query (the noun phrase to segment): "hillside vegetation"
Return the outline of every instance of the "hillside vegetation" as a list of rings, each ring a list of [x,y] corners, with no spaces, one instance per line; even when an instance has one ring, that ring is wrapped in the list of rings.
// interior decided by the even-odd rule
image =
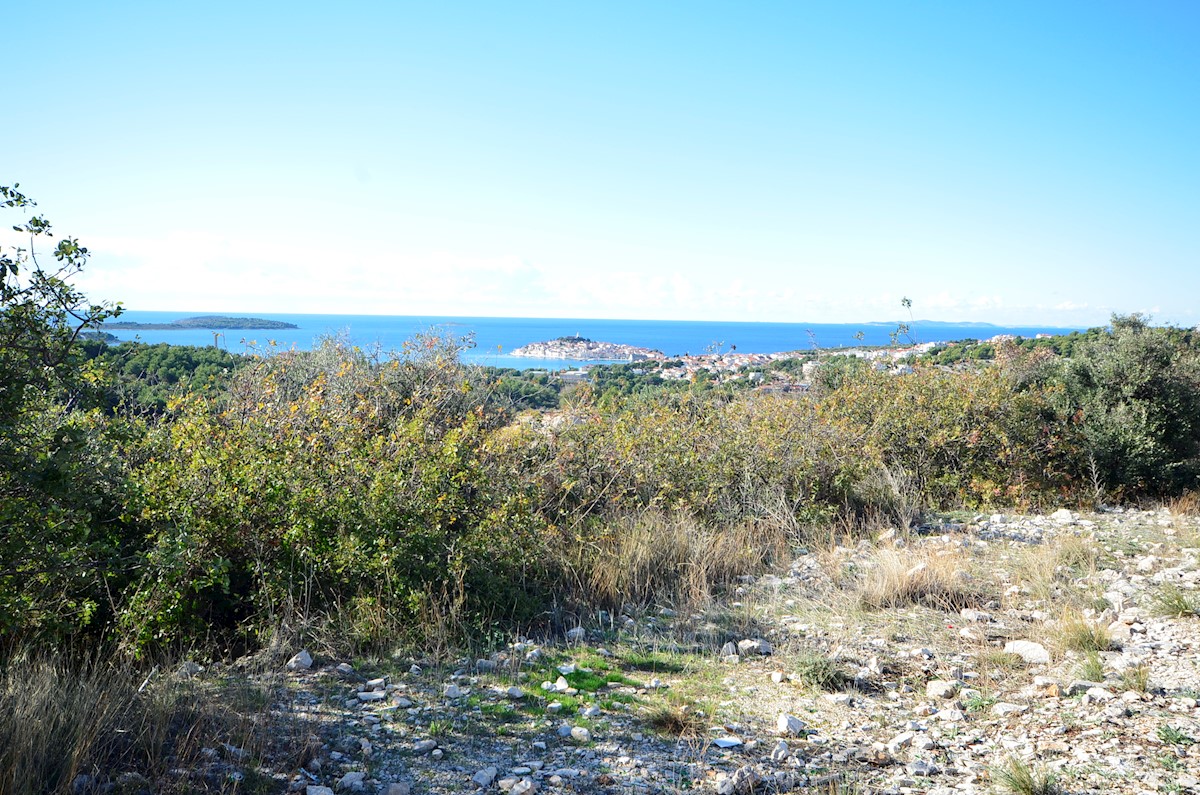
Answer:
[[[837,359],[823,367],[810,393],[777,394],[645,381],[600,391],[584,383],[560,394],[547,377],[463,366],[456,339],[419,336],[395,353],[369,353],[333,338],[311,351],[265,351],[238,357],[213,348],[104,344],[81,336],[121,310],[91,303],[71,285],[89,252],[65,238],[38,262],[27,250],[4,250],[0,258],[0,666],[9,670],[91,671],[113,658],[138,666],[185,652],[216,660],[298,645],[371,655],[401,647],[436,651],[497,642],[518,629],[554,634],[603,609],[701,604],[746,574],[786,565],[798,548],[915,523],[928,511],[1080,507],[1189,498],[1200,474],[1200,347],[1194,333],[1127,316],[1061,344],[997,345],[984,355],[917,361],[911,373],[895,374]],[[21,225],[38,249],[51,229],[37,216]],[[16,189],[3,188],[4,208],[21,213],[31,204]],[[41,662],[47,649],[59,650],[50,669]]]
[[[18,252],[5,253],[0,348],[5,387],[0,399],[0,627],[5,645],[104,640],[138,656],[166,646],[209,644],[214,652],[256,649],[281,629],[367,647],[496,625],[562,625],[586,609],[629,601],[672,601],[719,585],[736,571],[769,564],[831,527],[910,523],[927,510],[1094,504],[1175,497],[1196,487],[1200,436],[1200,354],[1194,334],[1127,316],[1070,341],[1069,348],[1002,346],[975,366],[950,368],[927,362],[900,376],[852,366],[803,396],[673,388],[594,394],[587,385],[573,389],[551,415],[529,410],[543,385],[460,364],[454,339],[424,337],[393,353],[373,356],[334,338],[313,350],[233,356],[219,350],[80,342],[77,332],[116,312],[87,302],[69,283],[87,251],[70,240],[57,244],[54,273]],[[36,238],[49,230],[37,217],[25,227]],[[25,200],[6,188],[7,207],[17,210]]]
[[[670,382],[621,366],[566,389],[546,375],[463,366],[455,339],[418,336],[397,352],[368,352],[333,338],[309,352],[265,350],[236,356],[218,349],[105,343],[84,337],[121,307],[92,304],[71,285],[89,252],[71,238],[34,258],[51,227],[38,216],[20,225],[33,245],[0,253],[0,792],[77,794],[114,783],[126,791],[273,791],[314,780],[306,761],[335,760],[329,741],[359,719],[304,729],[274,724],[324,698],[244,671],[275,671],[301,646],[331,659],[454,659],[465,650],[490,651],[494,670],[518,633],[549,638],[588,623],[612,641],[657,624],[629,616],[701,616],[763,572],[797,572],[794,555],[823,549],[833,576],[811,605],[841,604],[848,593],[872,611],[878,635],[891,620],[912,622],[914,606],[934,612],[930,626],[953,628],[955,611],[976,609],[981,597],[949,567],[955,551],[914,560],[858,540],[905,530],[934,511],[1097,507],[1103,503],[1194,502],[1200,463],[1200,348],[1192,330],[1154,327],[1142,317],[1113,317],[1110,327],[1030,347],[1012,343],[950,360],[939,350],[907,369],[882,371],[846,355],[821,357],[810,391],[775,393],[700,379]],[[614,686],[630,689],[587,709],[611,715],[636,702],[653,730],[691,737],[707,720],[690,705],[656,695],[613,668]],[[518,707],[481,702],[481,717],[528,723],[535,737],[547,728],[541,700]],[[415,731],[444,738],[454,726],[414,708],[406,714]],[[843,682],[831,659],[797,651],[815,679]],[[422,739],[411,752],[384,745],[378,771],[438,745]],[[1175,616],[1195,615],[1192,591],[1159,594]],[[479,738],[481,759],[506,754],[482,723],[462,736]],[[1104,626],[1083,617],[1097,598],[1067,616],[1085,641]],[[396,691],[355,691],[350,702],[409,697]],[[634,645],[622,651],[631,671],[653,658]],[[1,189],[6,210],[30,206],[16,189]],[[415,666],[409,696],[435,686]],[[423,774],[456,782],[456,773],[434,766]],[[893,572],[872,587],[858,572]],[[335,771],[363,772],[343,754]],[[217,672],[194,682],[199,659]],[[716,645],[740,636],[705,630]],[[587,743],[587,725],[575,725],[569,736]],[[849,643],[866,629],[843,624]]]

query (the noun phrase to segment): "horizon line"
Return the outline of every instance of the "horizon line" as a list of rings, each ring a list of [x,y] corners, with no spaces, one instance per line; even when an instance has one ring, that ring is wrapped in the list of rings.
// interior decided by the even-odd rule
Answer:
[[[272,316],[336,317],[341,316],[383,318],[502,320],[559,320],[563,321],[685,323],[815,326],[891,326],[927,324],[953,326],[970,326],[1017,329],[1051,329],[1074,330],[1108,327],[1109,323],[1063,325],[1030,322],[1000,323],[989,321],[939,320],[927,318],[903,320],[813,321],[714,320],[700,319],[670,319],[639,317],[590,317],[542,316],[423,314],[385,314],[375,313],[266,311],[260,312],[208,310],[180,310],[138,309],[122,306],[122,312],[147,312],[178,315],[182,318],[207,316],[244,317],[261,317],[268,320]]]

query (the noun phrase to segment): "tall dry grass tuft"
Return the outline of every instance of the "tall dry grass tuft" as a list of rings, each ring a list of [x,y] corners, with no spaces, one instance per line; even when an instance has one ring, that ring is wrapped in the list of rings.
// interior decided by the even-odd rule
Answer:
[[[930,550],[885,548],[877,551],[859,586],[860,599],[865,606],[876,609],[914,605],[922,605],[939,610],[954,611],[977,606],[984,601],[984,594],[981,587],[970,574],[970,564],[962,553],[955,551],[934,552]]]
[[[1095,574],[1099,564],[1100,550],[1093,537],[1085,535],[1075,536],[1063,536],[1048,544],[1030,546],[1021,553],[1013,572],[1015,580],[1025,586],[1029,594],[1038,600],[1059,602],[1065,600],[1081,607],[1089,597],[1089,591],[1071,587],[1073,583]]]
[[[294,754],[301,745],[296,731],[270,731],[265,728],[270,697],[266,687],[241,679],[206,685],[168,675],[137,673],[112,661],[71,664],[63,659],[20,653],[8,659],[0,670],[0,791],[8,795],[27,795],[71,792],[76,776],[91,775],[94,787],[128,773],[144,777],[156,792],[184,791],[190,786],[186,778],[171,777],[170,770],[201,770],[207,762],[203,749],[235,748],[244,750],[247,758]]]
[[[1053,641],[1060,650],[1086,653],[1096,653],[1111,650],[1114,646],[1114,640],[1106,625],[1087,618],[1078,610],[1068,607],[1062,613],[1059,619],[1053,626]]]
[[[78,773],[88,771],[98,759],[105,757],[113,728],[123,723],[129,706],[130,693],[109,675],[101,675],[93,669],[73,675],[62,664],[47,660],[20,659],[8,664],[0,681],[0,791],[12,794],[54,792],[66,789]]]
[[[909,529],[919,518],[923,508],[922,497],[917,479],[900,465],[889,467],[882,463],[870,468],[865,475],[853,484],[852,491],[860,516],[855,518],[867,525],[885,526],[894,524],[903,529]]]
[[[1200,517],[1200,491],[1189,489],[1178,496],[1170,499],[1164,505],[1173,516],[1183,518]]]
[[[755,573],[786,560],[789,553],[787,529],[774,522],[752,520],[717,529],[701,523],[683,513],[649,510],[614,519],[597,540],[563,548],[564,564],[573,574],[583,602],[616,608],[626,605],[672,605],[681,609],[706,604],[715,589],[734,583],[736,576]]]

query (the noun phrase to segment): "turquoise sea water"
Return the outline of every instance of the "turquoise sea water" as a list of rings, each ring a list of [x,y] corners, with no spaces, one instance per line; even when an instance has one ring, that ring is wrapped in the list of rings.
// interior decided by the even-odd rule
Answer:
[[[897,323],[826,324],[573,319],[287,314],[204,311],[174,312],[128,310],[119,318],[123,321],[159,323],[200,315],[252,316],[296,324],[298,329],[271,331],[254,330],[221,332],[215,343],[233,352],[247,351],[252,345],[263,347],[271,341],[286,348],[309,349],[324,336],[344,334],[356,345],[396,349],[416,334],[432,331],[472,338],[475,346],[463,352],[464,361],[503,367],[563,369],[580,365],[579,361],[511,357],[506,352],[529,343],[577,334],[595,340],[656,348],[669,355],[701,354],[713,349],[763,353],[820,348],[888,344]],[[1043,327],[1006,327],[983,324],[956,324],[921,321],[910,323],[910,336],[919,342],[984,339],[1001,333],[1031,337],[1039,333],[1059,334],[1082,329]],[[120,339],[202,346],[214,344],[214,332],[203,330],[109,330]]]

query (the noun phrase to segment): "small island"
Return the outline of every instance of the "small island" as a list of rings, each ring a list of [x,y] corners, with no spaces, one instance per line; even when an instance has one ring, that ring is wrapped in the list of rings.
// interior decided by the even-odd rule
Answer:
[[[83,339],[103,342],[107,344],[119,343],[121,340],[116,336],[107,332],[97,331],[85,331],[79,335]]]
[[[619,361],[640,361],[665,359],[665,355],[661,351],[647,348],[616,343],[594,341],[577,335],[573,335],[542,342],[535,342],[512,350],[509,355],[517,357],[582,360]]]
[[[210,315],[185,318],[167,323],[142,323],[126,321],[108,322],[103,324],[103,328],[109,330],[189,330],[193,329],[216,330],[269,330],[298,329],[298,325],[280,321],[248,317],[235,317]]]

